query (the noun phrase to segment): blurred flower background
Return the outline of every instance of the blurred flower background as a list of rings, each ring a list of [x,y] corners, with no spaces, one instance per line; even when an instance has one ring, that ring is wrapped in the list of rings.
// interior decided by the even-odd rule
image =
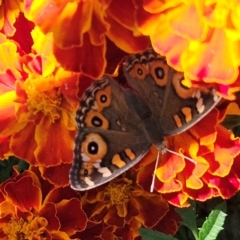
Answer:
[[[174,207],[182,208],[190,205],[191,200],[199,200],[199,217],[210,208],[206,206],[210,199],[227,199],[231,209],[237,206],[240,183],[240,127],[240,99],[238,93],[240,86],[239,70],[240,62],[240,5],[239,1],[149,0],[84,0],[80,1],[54,0],[9,0],[0,2],[0,187],[0,239],[20,239],[140,239],[138,228],[148,228],[172,235],[177,233],[181,219]],[[156,52],[166,57],[168,64],[176,70],[184,72],[184,83],[199,86],[208,84],[214,86],[223,100],[211,113],[186,132],[166,139],[168,148],[195,159],[196,164],[170,153],[163,154],[156,172],[155,192],[149,193],[157,152],[153,147],[140,163],[122,176],[103,186],[80,194],[69,187],[68,173],[73,159],[73,148],[76,131],[75,114],[80,97],[89,84],[107,74],[118,76],[117,70],[125,56],[146,50],[151,45]],[[236,224],[240,224],[240,216],[235,216]],[[231,239],[240,239],[234,238],[236,233],[231,233]]]

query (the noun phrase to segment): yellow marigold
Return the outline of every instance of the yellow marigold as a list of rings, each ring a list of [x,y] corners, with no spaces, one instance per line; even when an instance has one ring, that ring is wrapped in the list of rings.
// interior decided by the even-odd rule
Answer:
[[[136,20],[140,31],[145,35],[150,36],[153,47],[156,51],[167,57],[169,64],[178,70],[184,72],[186,81],[195,80],[220,84],[219,91],[223,96],[232,100],[235,96],[231,93],[240,89],[239,85],[236,81],[239,73],[240,59],[239,51],[240,41],[239,21],[240,17],[240,4],[236,1],[209,1],[205,0],[197,1],[192,0],[188,1],[176,0],[178,1],[164,1],[151,0],[147,1],[136,1],[137,10],[136,11]]]

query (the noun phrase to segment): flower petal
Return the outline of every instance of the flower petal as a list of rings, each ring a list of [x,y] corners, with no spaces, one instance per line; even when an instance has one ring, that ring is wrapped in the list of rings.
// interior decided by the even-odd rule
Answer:
[[[36,150],[34,151],[37,161],[46,167],[55,166],[61,162],[66,163],[72,163],[72,158],[73,140],[75,135],[75,131],[70,131],[66,129],[63,122],[59,120],[53,124],[48,117],[43,117],[39,125],[36,126],[35,134],[35,138],[37,145]]]
[[[132,31],[125,28],[109,16],[107,16],[107,20],[110,25],[110,29],[106,34],[110,40],[116,44],[119,48],[129,53],[134,53],[145,50],[148,46],[149,42],[148,38],[144,36],[134,36],[134,34]]]
[[[82,209],[81,203],[79,199],[75,198],[73,198],[69,200],[63,200],[59,203],[57,205],[57,215],[60,220],[61,224],[61,231],[63,231],[70,235],[70,236],[77,232],[77,231],[81,231],[85,229],[87,225],[87,219],[86,215]]]
[[[60,228],[60,222],[56,215],[57,215],[57,212],[56,207],[54,203],[45,203],[42,207],[39,213],[40,218],[41,217],[43,217],[48,221],[48,225],[47,227],[48,231],[58,231]]]
[[[37,164],[36,158],[35,157],[34,152],[37,146],[37,144],[33,137],[33,134],[32,134],[35,130],[36,125],[33,123],[28,123],[25,127],[18,132],[13,134],[10,141],[10,148],[14,154],[16,156],[21,159],[23,159],[30,163],[34,165]],[[23,148],[21,144],[18,143],[24,143],[28,143],[28,147],[27,148]]]
[[[164,201],[160,195],[153,194],[141,191],[134,190],[133,195],[132,201],[134,201],[139,211],[139,214],[137,218],[145,227],[151,228],[155,225],[156,225],[159,220],[165,215],[169,208],[168,204]]]
[[[80,47],[75,47],[67,49],[63,49],[59,48],[56,46],[54,46],[54,53],[59,63],[66,69],[71,71],[75,71],[79,72],[80,71],[92,78],[97,79],[101,77],[104,73],[104,72],[106,65],[106,61],[105,57],[106,49],[105,43],[99,46],[95,46],[91,44],[88,33],[86,33],[83,37],[83,45]]]
[[[56,187],[57,186],[68,186],[69,184],[69,172],[71,165],[72,164],[63,164],[63,163],[57,166],[49,167],[38,166],[41,173],[43,178],[48,180],[50,182]]]
[[[40,208],[42,200],[42,196],[40,188],[34,184],[33,179],[29,176],[25,176],[15,182],[9,182],[5,185],[4,190],[6,194],[6,199],[23,211],[29,211],[33,208],[37,210],[37,212]]]

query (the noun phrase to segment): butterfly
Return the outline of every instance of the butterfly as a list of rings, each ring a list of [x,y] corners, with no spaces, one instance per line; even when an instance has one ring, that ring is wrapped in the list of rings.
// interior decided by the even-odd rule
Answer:
[[[157,149],[162,149],[163,145],[164,137],[181,133],[195,124],[201,119],[219,102],[220,98],[216,93],[215,88],[188,88],[181,83],[184,78],[183,73],[176,71],[167,64],[166,59],[150,49],[140,54],[130,55],[125,61],[123,65],[123,71],[127,82],[132,89],[125,88],[109,76],[105,76],[100,80],[94,82],[85,92],[80,100],[79,107],[76,113],[76,121],[78,129],[75,141],[74,156],[74,160],[69,174],[70,184],[73,189],[82,191],[94,188],[107,182],[126,171],[142,159],[153,143]]]

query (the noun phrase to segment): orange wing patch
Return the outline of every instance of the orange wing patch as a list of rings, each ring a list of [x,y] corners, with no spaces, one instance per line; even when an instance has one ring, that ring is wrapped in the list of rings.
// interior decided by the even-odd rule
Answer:
[[[187,107],[182,108],[181,110],[185,117],[185,121],[188,122],[192,120],[192,115],[191,108]]]
[[[99,134],[93,133],[89,133],[86,137],[82,144],[81,151],[81,155],[84,162],[88,161],[95,162],[100,160],[98,159],[101,159],[106,155],[107,151],[107,144],[104,140]]]
[[[150,63],[150,71],[151,75],[158,86],[163,87],[167,85],[168,79],[168,73],[170,69],[170,67],[165,63],[163,59],[159,60],[153,61]]]
[[[85,122],[86,126],[91,127],[96,127],[104,129],[108,129],[109,127],[109,123],[107,119],[99,112],[93,110],[89,110],[86,115],[84,122]]]
[[[96,94],[96,99],[94,103],[95,104],[95,108],[94,106],[93,109],[98,111],[101,112],[103,108],[104,108],[108,107],[111,103],[111,90],[110,86],[105,87],[103,90],[101,90],[97,91]]]
[[[121,158],[119,154],[115,154],[112,159],[112,164],[116,165],[118,168],[121,168],[127,164],[121,159]]]
[[[132,77],[138,78],[140,80],[144,80],[147,74],[149,74],[149,68],[147,64],[144,65],[139,63],[136,63],[133,68],[129,73]]]
[[[173,117],[177,127],[179,128],[182,127],[182,122],[180,118],[176,113],[174,116],[175,117]]]
[[[125,153],[131,161],[132,160],[136,157],[136,156],[130,148],[126,148],[128,149],[125,149]]]

